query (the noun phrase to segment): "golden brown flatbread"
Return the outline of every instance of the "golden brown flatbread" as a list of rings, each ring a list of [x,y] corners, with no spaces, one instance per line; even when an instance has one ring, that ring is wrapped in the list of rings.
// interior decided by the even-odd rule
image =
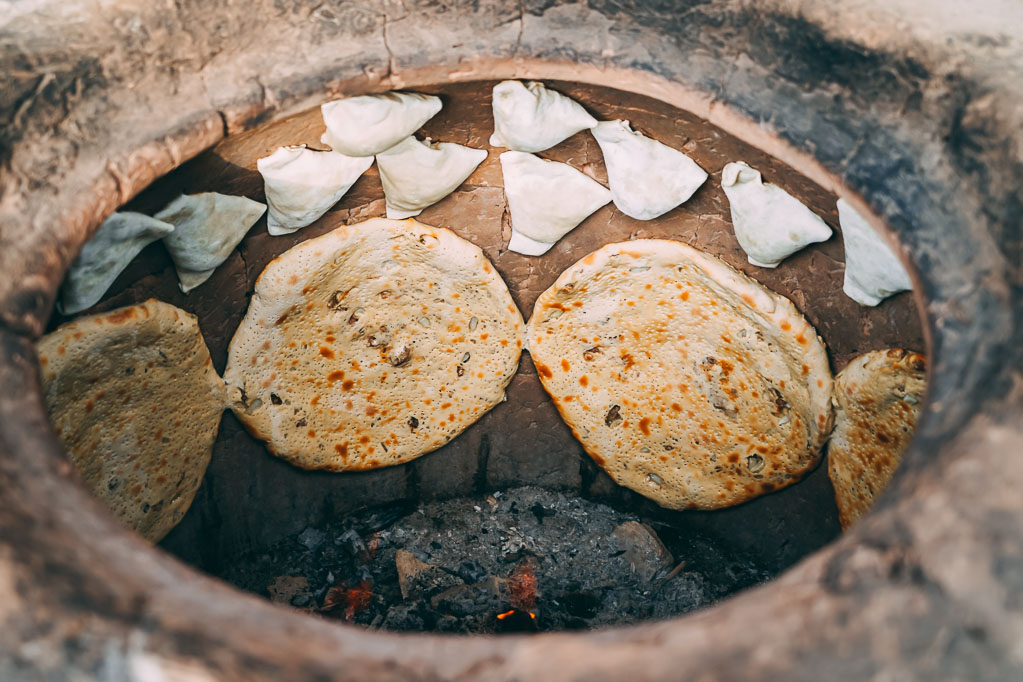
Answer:
[[[504,390],[516,370],[522,346],[522,319],[502,279],[480,249],[445,229],[408,220],[371,219],[301,243],[271,262],[257,280],[250,306],[231,343],[225,376],[233,409],[252,434],[266,442],[272,453],[302,468],[338,471],[368,469],[405,462],[442,446],[504,399]]]
[[[195,317],[171,305],[150,299],[144,303],[74,320],[46,336],[38,344],[45,402],[54,428],[87,485],[126,524],[151,541],[159,541],[181,520],[196,494],[209,462],[225,402],[224,386],[213,366]]]
[[[869,352],[854,359],[836,376],[835,389],[836,419],[835,428],[828,445],[828,472],[834,488],[840,523],[845,530],[869,510],[875,497],[887,486],[914,432],[926,386],[926,361],[924,356],[901,348]]]
[[[563,417],[592,458],[617,482],[667,507],[712,509],[733,505],[797,481],[819,462],[819,452],[832,426],[831,377],[824,344],[789,300],[768,290],[717,259],[676,241],[639,240],[605,246],[570,267],[537,301],[527,328],[528,347],[541,379]]]

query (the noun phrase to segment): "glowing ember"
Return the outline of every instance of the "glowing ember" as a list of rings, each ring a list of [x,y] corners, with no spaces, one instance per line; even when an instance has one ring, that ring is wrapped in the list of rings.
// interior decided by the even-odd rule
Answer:
[[[518,563],[509,578],[509,599],[514,610],[530,611],[535,607],[537,600],[537,585],[536,572],[533,563],[536,559],[528,558]]]
[[[323,604],[319,611],[325,614],[340,614],[347,621],[351,621],[358,614],[366,609],[370,604],[372,593],[372,583],[368,581],[362,581],[359,585],[350,587],[344,584],[331,587],[326,594]]]
[[[433,630],[452,633],[520,634],[556,630],[582,630],[687,612],[710,602],[736,588],[757,583],[761,575],[696,537],[685,536],[686,562],[674,558],[651,527],[608,507],[551,491],[530,488],[506,491],[497,496],[468,498],[371,512],[320,530],[316,543],[290,537],[264,554],[249,555],[236,566],[239,576],[278,603],[322,614],[331,619],[387,630]],[[694,572],[692,565],[708,568],[713,581]]]
[[[508,611],[500,614],[496,616],[498,620],[504,620],[518,613],[525,613],[532,620],[536,620],[536,614],[531,611],[519,611],[515,609],[512,609]]]

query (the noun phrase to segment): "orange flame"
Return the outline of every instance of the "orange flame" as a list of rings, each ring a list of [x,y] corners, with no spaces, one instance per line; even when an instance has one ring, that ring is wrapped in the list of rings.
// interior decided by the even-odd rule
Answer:
[[[508,611],[500,614],[496,616],[498,620],[503,620],[515,614],[517,609],[512,609]],[[531,620],[536,620],[536,614],[531,611],[526,611]]]
[[[323,605],[318,609],[323,613],[342,613],[345,620],[350,621],[358,614],[363,611],[370,605],[372,596],[372,583],[368,581],[362,581],[358,586],[349,587],[343,583],[330,588],[325,596]]]

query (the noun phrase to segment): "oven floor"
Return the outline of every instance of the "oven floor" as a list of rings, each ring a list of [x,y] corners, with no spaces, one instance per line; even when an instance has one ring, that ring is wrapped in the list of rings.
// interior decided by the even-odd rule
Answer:
[[[317,528],[310,527],[268,549],[243,556],[225,568],[220,577],[241,588],[283,604],[331,618],[383,629],[472,633],[596,628],[671,617],[702,607],[771,577],[753,562],[706,538],[661,529],[670,546],[665,546],[654,527],[633,516],[598,503],[541,488],[525,487],[478,497],[376,509]]]

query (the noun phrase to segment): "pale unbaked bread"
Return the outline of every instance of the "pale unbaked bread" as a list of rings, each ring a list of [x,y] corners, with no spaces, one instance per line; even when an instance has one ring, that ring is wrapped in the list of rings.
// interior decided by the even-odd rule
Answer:
[[[263,178],[268,210],[267,223],[268,233],[275,236],[290,234],[316,221],[341,199],[373,162],[373,157],[352,157],[336,152],[315,151],[300,145],[280,147],[272,154],[257,160],[257,169]]]
[[[84,244],[80,253],[70,267],[61,288],[57,309],[66,315],[82,311],[96,304],[128,265],[147,245],[166,236],[174,230],[174,226],[142,214],[131,212],[116,212],[107,218],[90,240]]]
[[[439,201],[453,192],[487,158],[487,151],[447,142],[420,141],[411,136],[376,156],[380,177],[384,192],[387,218],[402,219],[419,215],[425,208]]]
[[[564,418],[591,457],[617,482],[667,507],[712,509],[733,505],[797,481],[819,462],[819,452],[832,426],[831,377],[824,344],[789,300],[768,290],[717,259],[676,241],[639,240],[605,246],[570,267],[539,297],[527,327],[528,346],[541,380]]]
[[[524,84],[520,81],[506,80],[494,86],[492,101],[495,129],[489,141],[491,145],[529,153],[538,152],[548,149],[580,131],[597,125],[597,121],[579,104],[565,95],[548,89],[540,82],[531,81]]]
[[[353,157],[369,157],[389,149],[411,135],[442,109],[442,103],[439,97],[417,93],[392,91],[387,93],[351,97],[323,104],[321,110],[326,129],[320,140],[335,151]]]
[[[890,349],[870,352],[853,359],[836,377],[834,394],[836,407],[835,429],[828,444],[828,473],[833,485],[841,526],[846,529],[869,510],[875,497],[887,486],[914,432],[926,386],[926,359],[920,354],[900,349]]]
[[[687,201],[709,176],[698,164],[682,152],[632,130],[628,121],[616,120],[598,123],[591,131],[602,151],[613,201],[623,213],[638,220],[651,220]]]
[[[123,522],[152,542],[159,541],[181,520],[195,496],[209,463],[225,402],[224,385],[213,366],[195,317],[171,305],[151,299],[145,303],[74,320],[41,339],[38,346],[45,400],[52,425],[87,485]]]
[[[551,249],[561,238],[580,224],[590,215],[611,201],[611,192],[580,171],[565,163],[545,160],[534,155],[510,150],[500,155],[506,200],[511,219],[512,233],[508,249],[526,255],[539,256]]]
[[[761,267],[774,268],[784,259],[812,243],[823,242],[831,237],[831,229],[824,221],[801,202],[778,186],[763,182],[760,172],[740,161],[727,164],[722,171],[721,184],[728,200],[735,235],[751,264]]]
[[[266,442],[272,453],[302,468],[339,471],[367,469],[405,462],[444,445],[504,398],[504,390],[517,368],[522,342],[523,321],[503,281],[480,249],[447,230],[409,221],[378,219],[343,227],[295,246],[270,263],[257,280],[248,311],[231,342],[225,376],[233,409],[252,434]]]
[[[180,291],[186,293],[204,283],[229,256],[266,210],[265,205],[242,196],[226,195],[214,192],[206,192],[194,195],[181,195],[156,214],[156,218],[173,225],[175,230],[162,239],[177,270]]]
[[[837,206],[845,251],[845,267],[843,290],[845,294],[862,305],[876,306],[885,298],[899,292],[913,289],[913,285],[908,273],[896,254],[886,242],[862,216],[845,200],[839,198]]]

